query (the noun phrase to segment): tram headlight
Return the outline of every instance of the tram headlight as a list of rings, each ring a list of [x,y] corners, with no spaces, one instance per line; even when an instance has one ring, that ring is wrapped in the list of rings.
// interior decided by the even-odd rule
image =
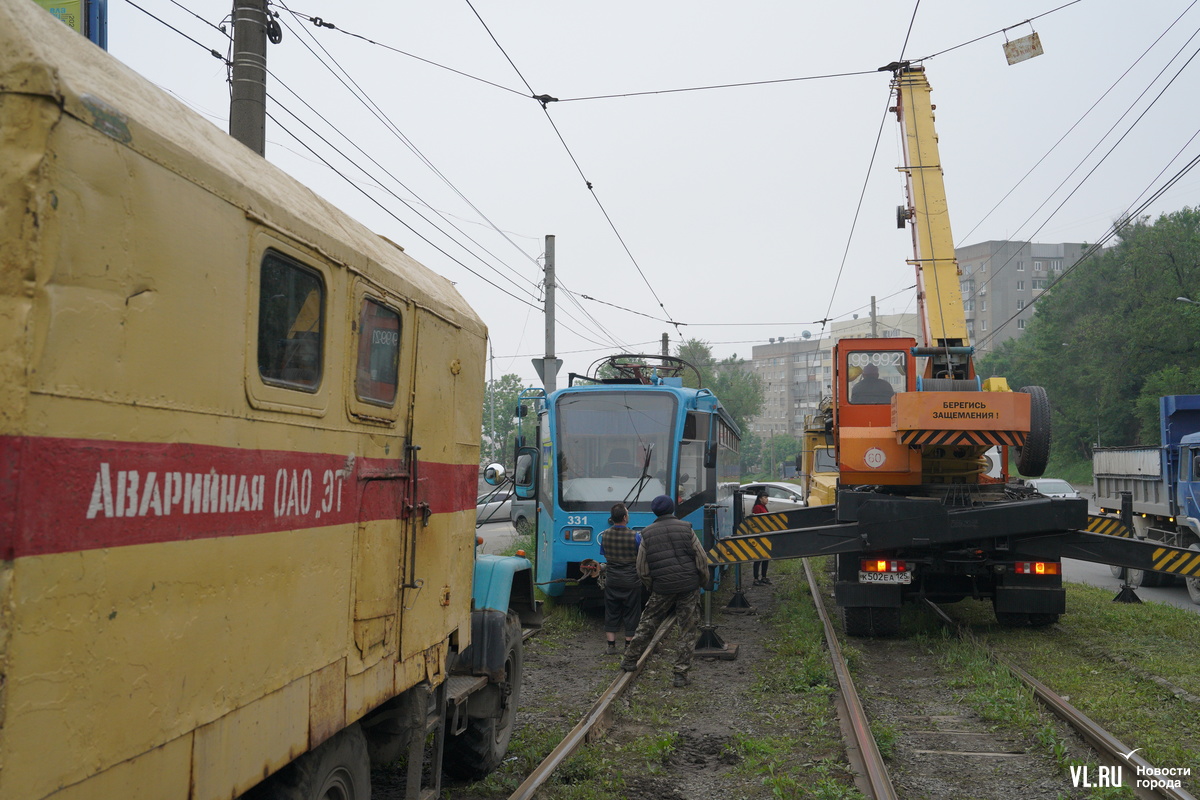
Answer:
[[[589,527],[566,527],[562,529],[564,541],[575,542],[588,542],[592,541],[592,529]]]

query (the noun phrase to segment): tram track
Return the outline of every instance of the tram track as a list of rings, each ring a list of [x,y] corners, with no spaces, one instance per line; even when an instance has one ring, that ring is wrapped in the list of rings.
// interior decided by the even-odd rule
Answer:
[[[905,638],[837,640],[828,585],[802,573],[799,560],[792,571],[781,569],[774,587],[754,587],[748,594],[758,614],[718,614],[723,635],[743,645],[738,662],[696,661],[692,687],[671,689],[669,659],[648,649],[635,673],[623,674],[604,652],[603,631],[594,616],[566,613],[527,648],[535,668],[528,676],[518,743],[498,776],[484,784],[450,784],[446,795],[461,800],[575,796],[577,783],[595,784],[590,790],[637,800],[730,796],[753,798],[810,796],[817,780],[844,786],[820,796],[859,797],[848,786],[855,782],[863,796],[875,798],[986,797],[996,800],[1056,800],[1116,796],[1190,798],[1191,778],[1184,778],[1182,790],[1134,787],[1138,759],[1112,760],[1144,742],[1132,734],[1128,745],[1112,736],[1108,748],[1074,732],[1083,714],[1065,714],[1066,722],[1040,711],[1009,675],[1034,671],[1049,684],[1042,669],[1008,646],[1007,634],[992,642],[962,640],[941,632],[931,613],[906,611]],[[795,657],[779,648],[779,637],[803,616],[811,620],[801,638],[813,661],[826,665],[824,679],[811,671],[792,671]],[[1072,782],[1071,766],[1091,769],[1082,782],[1098,786],[1098,766],[1123,766],[1124,785],[1138,792],[1114,795]],[[824,706],[828,722],[796,715],[805,702],[810,710]],[[1073,700],[1093,714],[1091,696],[1074,684]],[[1017,664],[988,663],[984,643]],[[1029,695],[1049,697],[1054,693],[1033,681]],[[654,645],[672,640],[665,627],[657,632]],[[845,704],[835,699],[840,685],[850,688]],[[762,753],[780,742],[787,748],[773,757]],[[974,609],[953,607],[956,616],[975,617]],[[1010,711],[993,693],[1024,709]],[[845,719],[846,745],[839,734],[839,716]],[[1003,675],[994,685],[983,673]]]
[[[622,698],[642,671],[663,638],[675,623],[675,614],[670,614],[659,626],[633,672],[621,671],[583,717],[510,796],[508,800],[529,800],[550,778],[556,769],[584,743],[595,740],[605,732],[612,721],[612,705]]]
[[[1155,766],[1023,669],[992,651],[934,603],[926,604],[944,625],[1022,683],[1092,751],[1090,759],[1110,770],[1099,775],[1083,773],[1081,766],[1064,778],[1057,766],[1037,754],[1037,746],[983,723],[974,712],[949,703],[955,691],[948,688],[931,713],[899,715],[889,705],[903,705],[904,698],[895,689],[908,684],[916,695],[916,683],[925,679],[912,676],[937,672],[933,664],[924,664],[907,642],[895,640],[862,640],[856,643],[867,666],[895,665],[899,654],[907,660],[899,682],[888,682],[875,675],[860,683],[877,695],[871,704],[900,724],[892,750],[903,774],[895,781],[877,744],[867,711],[852,678],[824,601],[816,603],[840,687],[843,728],[847,735],[847,751],[861,777],[859,789],[876,800],[906,797],[905,782],[921,787],[915,794],[938,786],[939,796],[974,796],[978,786],[953,786],[957,783],[976,783],[979,762],[992,763],[995,796],[1008,797],[1002,783],[1013,779],[1016,788],[1028,785],[1030,794],[1012,796],[1037,797],[1038,776],[1057,773],[1046,787],[1057,798],[1064,782],[1091,783],[1093,788],[1117,775],[1111,768],[1122,767],[1120,783],[1132,790],[1136,797],[1193,800],[1191,793],[1169,784],[1158,786],[1138,776],[1156,775]],[[824,599],[808,559],[804,559],[805,571],[814,599]],[[897,695],[894,704],[883,700],[889,694]]]

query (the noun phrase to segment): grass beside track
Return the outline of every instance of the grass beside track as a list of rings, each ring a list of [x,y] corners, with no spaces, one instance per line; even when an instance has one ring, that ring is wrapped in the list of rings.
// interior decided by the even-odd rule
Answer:
[[[1191,769],[1191,776],[1182,778],[1184,789],[1200,791],[1200,614],[1156,603],[1129,605],[1112,603],[1112,591],[1068,583],[1067,610],[1059,624],[1045,629],[1009,629],[998,626],[989,603],[967,600],[944,608],[998,653],[1038,678],[1157,767]],[[822,642],[822,633],[799,561],[783,561],[771,570],[779,600],[773,613],[764,616],[767,658],[757,663],[743,705],[730,720],[730,752],[734,773],[759,787],[751,796],[790,798],[859,798],[847,769],[832,697],[836,687]],[[682,724],[689,718],[730,712],[691,689],[681,692],[640,690],[634,702],[618,712],[628,729],[645,731],[622,742],[605,741],[582,748],[543,791],[545,797],[570,799],[624,796],[648,775],[668,777]],[[903,612],[903,635],[917,640],[961,676],[954,687],[987,720],[1030,739],[1059,764],[1067,786],[1072,759],[1049,714],[1025,687],[973,646],[946,632],[932,614],[910,605]],[[519,728],[510,747],[508,763],[477,787],[483,796],[500,796],[512,790],[570,728],[538,725]],[[548,605],[546,642],[582,623],[576,611]],[[872,729],[886,757],[896,732],[877,724]],[[824,559],[812,559],[824,595],[832,589]],[[843,647],[853,670],[858,640],[843,638]],[[1093,798],[1131,797],[1127,790],[1093,790]],[[718,593],[715,607],[724,607],[729,588]],[[553,704],[558,698],[526,698],[525,702]]]
[[[1141,748],[1141,755],[1158,768],[1190,768],[1192,776],[1182,778],[1184,787],[1195,794],[1200,785],[1200,614],[1159,603],[1121,604],[1112,602],[1113,591],[1075,584],[1067,584],[1067,610],[1059,624],[1044,630],[1000,628],[987,604],[965,601],[946,608],[953,617],[967,624],[989,646],[1049,686],[1131,748]]]

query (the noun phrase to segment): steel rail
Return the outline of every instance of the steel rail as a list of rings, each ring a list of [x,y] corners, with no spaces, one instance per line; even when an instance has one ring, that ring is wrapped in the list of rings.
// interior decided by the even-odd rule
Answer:
[[[509,800],[530,800],[534,794],[549,778],[558,767],[584,743],[592,740],[606,730],[611,721],[611,705],[625,693],[636,677],[640,675],[645,665],[667,632],[675,622],[675,615],[671,614],[660,625],[637,663],[635,671],[626,673],[623,669],[582,719],[536,768],[530,773],[522,784],[509,796]]]
[[[830,657],[839,685],[841,697],[847,712],[849,728],[860,755],[864,774],[870,793],[875,800],[894,800],[898,797],[878,748],[840,646],[835,629],[825,607],[808,558],[803,558],[803,564],[815,607],[823,625]]]
[[[979,641],[973,632],[961,625],[934,603],[926,599],[927,604],[943,622],[956,630],[961,638],[967,639],[986,652],[989,658],[1007,669],[1021,681],[1032,689],[1036,697],[1054,713],[1075,730],[1099,752],[1116,765],[1124,764],[1134,768],[1134,774],[1156,775],[1156,769],[1150,762],[1134,751],[1047,686]],[[1171,800],[1197,800],[1194,796],[1182,788],[1164,787],[1149,788],[1138,785],[1136,781],[1130,788],[1137,797],[1152,800],[1167,798]]]

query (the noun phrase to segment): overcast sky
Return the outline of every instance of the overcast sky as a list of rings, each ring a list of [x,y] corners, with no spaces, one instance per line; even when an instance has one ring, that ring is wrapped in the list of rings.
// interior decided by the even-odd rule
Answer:
[[[1092,242],[1200,153],[1200,104],[1196,100],[1200,14],[1192,2],[1097,0],[963,0],[796,2],[485,0],[366,1],[290,0],[277,4],[284,40],[268,49],[268,158],[453,282],[489,325],[496,377],[512,371],[535,384],[530,358],[544,353],[540,258],[545,234],[556,235],[559,321],[556,341],[565,376],[614,351],[658,352],[661,334],[710,341],[717,356],[749,356],[753,344],[827,331],[820,321],[867,313],[874,294],[882,314],[916,311],[910,232],[895,225],[896,206],[904,202],[897,121],[888,113],[890,74],[874,70],[897,59],[927,59],[955,240],[958,246],[993,239]],[[227,70],[207,49],[228,50],[217,28],[229,11],[229,0],[136,0],[137,4],[204,45],[196,45],[124,0],[109,0],[109,52],[227,130]],[[1154,216],[1196,203],[1200,172],[1189,173],[1145,211]],[[1046,54],[1010,67],[1004,57],[1005,27],[1010,40],[1037,31]],[[337,29],[317,28],[302,17],[320,17]],[[559,97],[544,110],[531,95]],[[667,91],[728,84],[757,84],[693,91]],[[377,110],[356,98],[346,85],[357,88]]]

